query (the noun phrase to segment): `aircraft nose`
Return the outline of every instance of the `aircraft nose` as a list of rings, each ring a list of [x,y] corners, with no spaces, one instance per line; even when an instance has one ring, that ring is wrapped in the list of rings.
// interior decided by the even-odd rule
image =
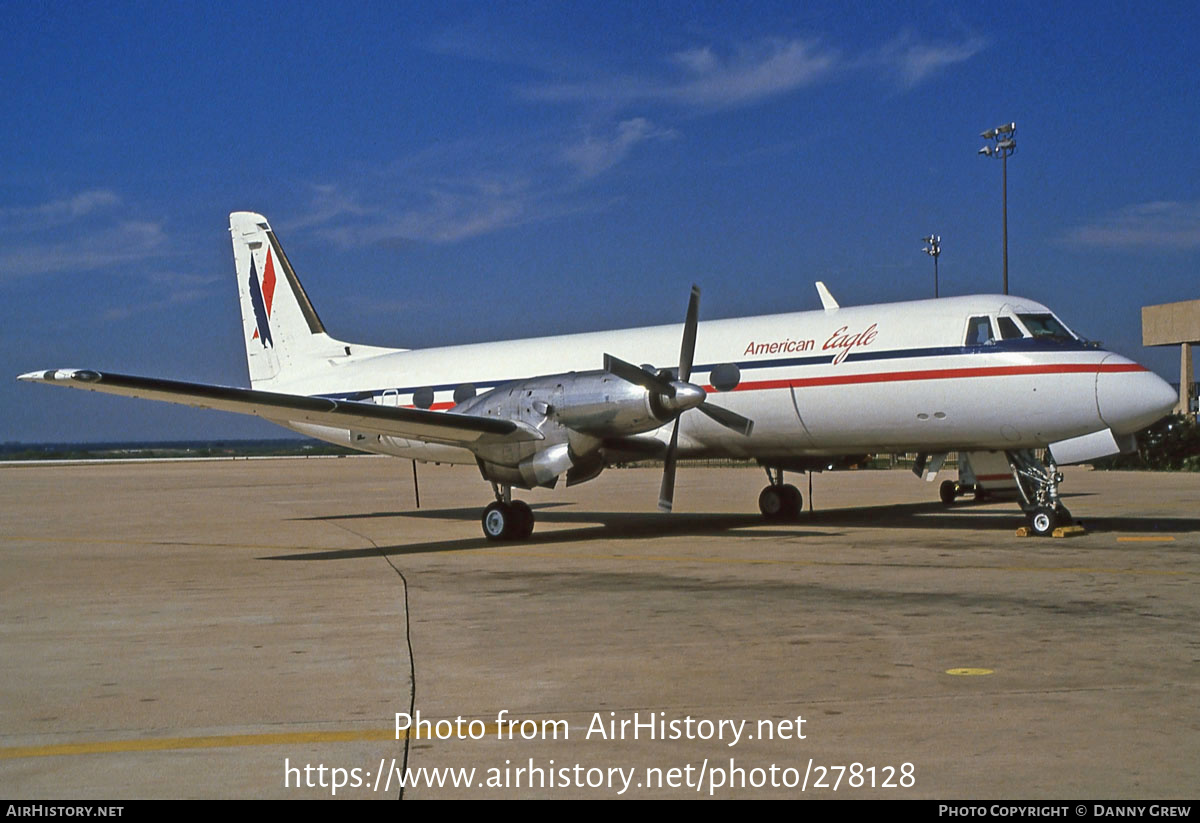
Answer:
[[[1178,399],[1174,389],[1157,375],[1118,355],[1111,355],[1103,360],[1096,380],[1096,395],[1098,410],[1101,418],[1113,431],[1122,434],[1133,433],[1155,422],[1170,413]]]

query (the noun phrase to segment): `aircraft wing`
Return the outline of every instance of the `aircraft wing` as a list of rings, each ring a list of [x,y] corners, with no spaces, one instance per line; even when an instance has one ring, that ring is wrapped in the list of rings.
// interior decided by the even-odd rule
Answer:
[[[517,421],[307,396],[75,369],[37,371],[20,375],[19,380],[49,384],[258,416],[276,422],[304,422],[414,440],[467,447],[505,442],[541,440],[543,436],[537,429]]]

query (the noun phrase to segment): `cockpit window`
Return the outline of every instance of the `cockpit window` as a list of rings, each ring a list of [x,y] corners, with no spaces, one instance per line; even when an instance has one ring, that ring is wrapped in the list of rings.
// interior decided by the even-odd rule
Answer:
[[[999,316],[997,320],[1001,338],[1002,340],[1017,339],[1023,337],[1021,330],[1012,318],[1004,316]]]
[[[1067,341],[1071,341],[1076,339],[1075,335],[1064,325],[1048,312],[1043,314],[1018,314],[1017,316],[1029,331],[1034,338]]]
[[[989,318],[986,316],[971,317],[968,322],[966,340],[966,345],[971,346],[983,345],[993,341],[993,337]]]

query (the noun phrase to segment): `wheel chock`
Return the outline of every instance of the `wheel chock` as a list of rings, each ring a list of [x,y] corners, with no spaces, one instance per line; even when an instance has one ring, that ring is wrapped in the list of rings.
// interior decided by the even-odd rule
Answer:
[[[1080,525],[1070,525],[1072,526],[1056,527],[1050,535],[1055,538],[1060,538],[1080,536],[1087,534],[1086,529]],[[1015,536],[1019,538],[1028,538],[1034,535],[1032,528],[1028,526],[1022,526],[1015,530]]]

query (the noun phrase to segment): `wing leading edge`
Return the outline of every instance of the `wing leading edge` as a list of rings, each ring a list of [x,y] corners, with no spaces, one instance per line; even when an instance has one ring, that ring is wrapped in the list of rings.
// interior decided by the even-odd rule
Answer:
[[[89,370],[62,369],[21,374],[18,380],[36,382],[257,416],[276,422],[304,422],[414,440],[466,447],[544,439],[542,433],[531,426],[515,421],[316,397],[134,376]]]

